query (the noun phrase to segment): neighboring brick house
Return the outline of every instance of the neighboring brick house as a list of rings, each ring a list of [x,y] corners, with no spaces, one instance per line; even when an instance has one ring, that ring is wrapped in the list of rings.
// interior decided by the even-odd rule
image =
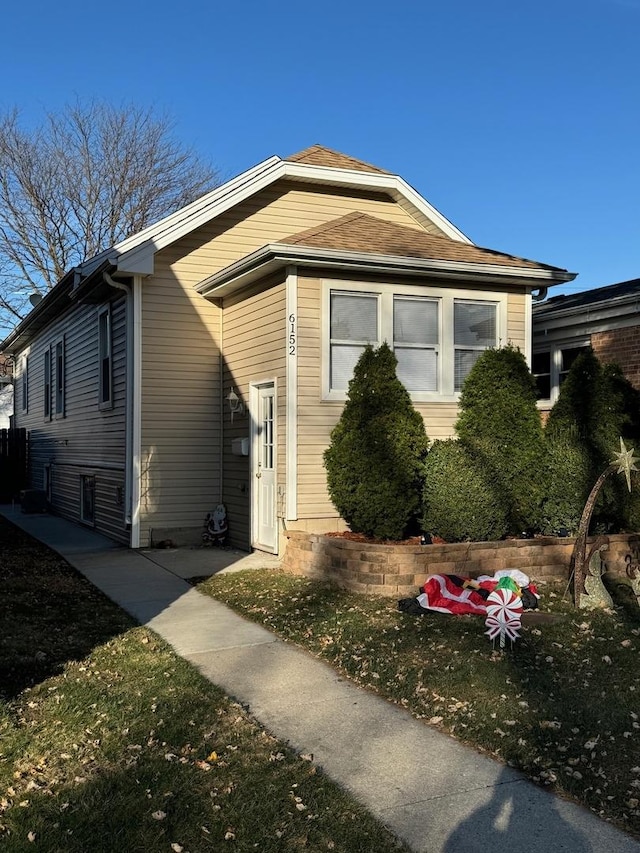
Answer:
[[[560,386],[576,357],[586,347],[591,346],[600,360],[606,363],[614,362],[620,365],[626,378],[640,391],[640,279],[636,279],[570,295],[557,296],[533,305],[533,341],[532,370],[537,379],[540,409],[549,409],[557,399]]]

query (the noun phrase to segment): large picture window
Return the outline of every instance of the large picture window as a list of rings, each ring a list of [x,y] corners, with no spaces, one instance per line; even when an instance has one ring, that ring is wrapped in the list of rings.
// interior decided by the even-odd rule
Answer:
[[[366,345],[379,346],[384,340],[393,348],[398,363],[397,375],[415,400],[456,400],[465,378],[482,352],[488,348],[499,345],[501,332],[506,326],[506,295],[498,294],[492,299],[477,299],[472,292],[439,287],[348,284],[340,288],[337,283],[326,281],[324,285],[325,301],[324,316],[323,399],[344,399],[355,366]]]

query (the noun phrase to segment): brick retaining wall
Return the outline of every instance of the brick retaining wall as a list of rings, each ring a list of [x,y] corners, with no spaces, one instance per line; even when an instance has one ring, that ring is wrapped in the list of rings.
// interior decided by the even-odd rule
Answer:
[[[436,545],[384,545],[368,544],[341,538],[292,530],[287,532],[288,541],[283,560],[283,568],[290,573],[328,580],[347,590],[399,598],[415,596],[429,574],[454,574],[473,577],[483,574],[493,575],[499,569],[521,569],[535,582],[551,578],[568,579],[574,539],[541,538],[532,540],[514,540]],[[615,574],[624,575],[627,556],[633,564],[640,563],[640,534],[620,534],[601,538],[610,544],[606,557],[607,568]]]

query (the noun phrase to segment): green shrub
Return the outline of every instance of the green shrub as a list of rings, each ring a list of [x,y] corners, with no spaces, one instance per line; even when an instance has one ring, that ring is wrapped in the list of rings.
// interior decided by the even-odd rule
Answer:
[[[450,439],[445,441],[436,441],[429,452],[425,467],[423,529],[450,542],[467,541],[495,541],[504,537],[508,528],[508,509],[501,491],[496,488],[490,471],[485,468],[480,457],[458,440]]]
[[[545,490],[545,472],[546,468],[544,434],[537,406],[535,381],[530,372],[523,354],[516,348],[510,345],[502,348],[486,350],[478,359],[464,383],[460,398],[460,411],[456,427],[457,435],[464,444],[473,449],[491,475],[492,481],[502,492],[509,507],[509,531],[515,534],[527,529],[539,529]]]
[[[542,519],[540,531],[548,535],[557,535],[564,529],[568,535],[574,535],[577,531],[585,502],[594,481],[591,477],[591,464],[584,447],[578,442],[565,435],[548,436],[547,443],[547,457],[546,490],[542,508]]]
[[[428,449],[428,441],[422,417],[413,407],[408,393],[396,375],[397,359],[386,343],[377,350],[367,346],[355,368],[341,418],[332,431],[330,445],[324,455],[329,494],[335,507],[353,531],[377,538],[396,540],[403,538],[409,526],[419,515],[425,460]]]
[[[574,454],[582,454],[588,475],[585,483],[582,470],[565,470],[565,487],[572,492],[581,489],[583,506],[594,483],[619,449],[619,438],[623,437],[628,446],[639,447],[640,431],[640,395],[624,377],[620,368],[614,364],[602,365],[589,347],[575,361],[561,387],[558,399],[551,411],[545,430],[549,445],[556,440],[572,446]],[[625,481],[619,477],[610,477],[603,487],[594,511],[593,522],[594,530],[609,531],[634,528],[640,519],[636,500],[629,496]]]

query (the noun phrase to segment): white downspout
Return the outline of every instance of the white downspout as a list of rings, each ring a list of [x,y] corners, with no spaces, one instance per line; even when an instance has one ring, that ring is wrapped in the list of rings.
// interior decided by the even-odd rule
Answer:
[[[103,279],[110,286],[125,293],[126,297],[126,382],[127,393],[125,412],[125,523],[130,527],[130,547],[138,549],[140,541],[139,516],[140,494],[140,456],[141,436],[140,421],[141,399],[141,362],[140,331],[141,327],[140,290],[141,280],[139,275],[134,277],[132,286],[115,280],[107,273],[103,271]]]
[[[141,486],[142,404],[142,279],[141,275],[135,275],[133,281],[133,360],[132,451],[132,511],[131,534],[131,548],[140,548],[140,520]]]
[[[130,529],[132,510],[131,501],[132,461],[132,381],[133,377],[132,338],[133,321],[132,310],[132,290],[128,284],[114,280],[107,272],[103,272],[103,280],[111,287],[121,291],[125,294],[126,302],[125,320],[126,324],[126,351],[125,355],[126,371],[125,435],[125,523]]]

